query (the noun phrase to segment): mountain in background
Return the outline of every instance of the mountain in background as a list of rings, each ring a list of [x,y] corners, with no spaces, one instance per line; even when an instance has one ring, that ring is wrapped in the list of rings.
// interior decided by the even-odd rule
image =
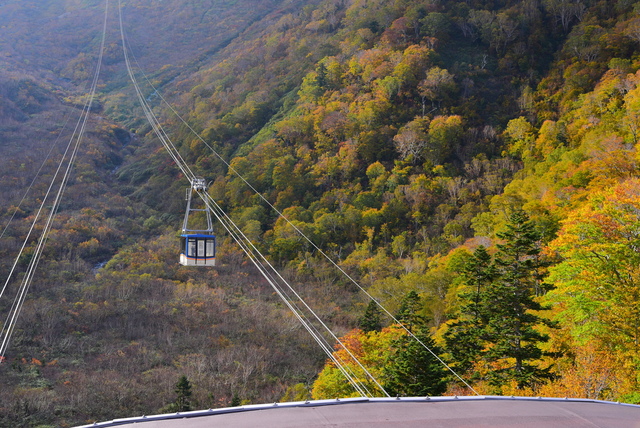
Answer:
[[[307,302],[342,335],[359,325],[369,301],[218,159],[224,159],[326,253],[394,314],[406,314],[406,296],[417,295],[416,318],[449,361],[480,390],[493,393],[569,395],[637,402],[638,360],[637,228],[640,197],[637,190],[638,84],[640,21],[636,4],[629,1],[379,1],[375,0],[259,1],[123,1],[124,28],[145,93],[192,169],[212,183],[209,191],[251,239],[300,289]],[[0,424],[9,426],[68,425],[171,410],[178,380],[185,375],[192,384],[192,405],[199,408],[306,398],[325,358],[221,229],[217,268],[207,270],[179,267],[177,237],[184,208],[184,188],[189,185],[159,145],[138,106],[124,66],[115,3],[109,1],[105,60],[89,130],[1,373]],[[7,275],[80,112],[98,54],[105,3],[90,1],[9,1],[0,3],[0,163],[2,170],[1,227],[14,218],[0,240],[0,267]],[[511,382],[490,373],[508,373],[509,359],[495,353],[473,354],[464,365],[445,338],[469,319],[467,299],[474,283],[468,268],[486,246],[490,260],[503,260],[513,213],[525,213],[544,262],[528,273],[543,322],[533,327],[548,339],[532,343],[531,365],[550,374],[544,382]],[[159,99],[164,96],[218,154],[203,145]],[[18,262],[17,280],[23,275],[33,249],[29,245]],[[388,363],[386,372],[391,382],[399,373]],[[516,257],[515,262],[530,265],[531,254]],[[443,379],[452,394],[459,388],[452,379]],[[0,308],[4,314],[12,304],[3,298]],[[485,351],[503,346],[488,340]],[[43,165],[26,198],[20,201]]]

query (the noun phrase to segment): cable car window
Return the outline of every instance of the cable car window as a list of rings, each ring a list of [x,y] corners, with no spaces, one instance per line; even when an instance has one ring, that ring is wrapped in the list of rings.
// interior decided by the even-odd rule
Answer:
[[[207,239],[206,242],[206,257],[214,257],[215,255],[214,250],[215,252],[214,240],[212,239]]]
[[[200,239],[199,241],[198,239],[198,252],[197,257],[205,257],[205,240]]]
[[[189,239],[188,242],[188,251],[187,256],[193,257],[196,256],[196,240],[194,239]]]

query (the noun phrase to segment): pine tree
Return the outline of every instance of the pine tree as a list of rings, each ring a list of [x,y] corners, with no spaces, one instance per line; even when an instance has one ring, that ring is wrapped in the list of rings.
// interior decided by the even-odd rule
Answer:
[[[505,231],[496,235],[505,243],[497,245],[498,251],[493,260],[484,248],[479,247],[465,269],[464,276],[469,290],[459,295],[462,303],[458,318],[452,322],[444,336],[447,349],[458,367],[465,371],[471,370],[477,362],[483,361],[487,367],[495,367],[485,375],[489,383],[497,387],[515,380],[519,387],[531,386],[550,378],[549,368],[541,368],[537,364],[543,355],[540,345],[548,340],[547,336],[539,332],[536,327],[543,325],[552,326],[552,322],[534,313],[544,309],[535,298],[547,291],[542,281],[548,263],[541,257],[540,236],[533,223],[523,211],[517,211],[511,215]],[[475,371],[475,376],[483,375]]]
[[[474,252],[473,257],[464,265],[463,276],[467,285],[467,291],[460,293],[459,298],[462,303],[459,312],[458,318],[450,323],[444,334],[445,345],[452,358],[452,365],[459,374],[468,373],[473,367],[475,362],[479,359],[483,349],[483,342],[486,338],[483,329],[487,323],[489,315],[488,306],[484,300],[486,290],[497,277],[497,272],[491,256],[484,246],[479,246]]]
[[[376,331],[380,331],[382,328],[381,316],[381,312],[377,303],[371,300],[368,305],[363,315],[358,322],[358,327],[365,332]]]
[[[524,211],[516,211],[510,217],[505,231],[496,235],[505,242],[499,245],[494,261],[499,277],[486,289],[484,299],[489,314],[485,328],[488,342],[492,345],[484,355],[488,361],[513,360],[514,364],[489,373],[489,381],[496,386],[515,379],[519,387],[530,386],[549,378],[549,370],[540,368],[534,363],[544,355],[539,345],[548,341],[548,336],[536,330],[536,326],[553,324],[532,312],[544,309],[535,297],[546,291],[542,281],[548,263],[541,257],[540,235]]]
[[[237,407],[241,405],[241,400],[237,392],[233,395],[230,405],[232,407]]]
[[[396,350],[392,355],[391,360],[387,362],[383,370],[385,380],[384,387],[389,394],[400,396],[431,396],[440,395],[445,392],[447,375],[442,364],[425,346],[437,355],[439,351],[429,333],[427,325],[423,324],[416,328],[415,336],[423,343],[408,335],[404,335],[393,344]]]
[[[175,391],[177,395],[176,402],[177,411],[181,412],[188,411],[192,410],[191,405],[190,398],[192,393],[191,390],[191,385],[187,377],[182,375],[176,385]]]
[[[411,291],[404,297],[396,318],[410,331],[415,331],[415,338],[407,334],[403,335],[392,344],[395,349],[384,368],[385,388],[391,395],[410,396],[441,395],[446,389],[445,374],[442,364],[432,353],[438,354],[439,352],[429,333],[425,317],[419,314],[422,307],[421,298],[415,291]]]
[[[419,314],[419,312],[422,306],[420,297],[416,291],[412,290],[406,294],[401,302],[399,310],[395,317],[403,325],[409,330],[411,331],[414,325],[418,325],[424,323],[424,317]]]

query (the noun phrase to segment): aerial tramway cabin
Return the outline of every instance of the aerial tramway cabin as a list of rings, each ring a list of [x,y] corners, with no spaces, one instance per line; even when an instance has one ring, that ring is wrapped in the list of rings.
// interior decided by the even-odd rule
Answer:
[[[180,255],[179,263],[185,266],[215,266],[216,252],[216,238],[214,235],[204,234],[181,234],[182,251]]]
[[[184,219],[181,237],[181,251],[179,259],[180,264],[186,266],[204,266],[206,267],[215,266],[216,254],[216,238],[213,232],[211,213],[209,206],[204,200],[201,192],[206,192],[206,183],[204,179],[200,178],[195,178],[192,183],[186,194],[187,206]],[[204,206],[200,208],[193,208],[193,194],[194,192],[203,200]],[[200,217],[201,229],[190,227],[190,216],[196,217]]]

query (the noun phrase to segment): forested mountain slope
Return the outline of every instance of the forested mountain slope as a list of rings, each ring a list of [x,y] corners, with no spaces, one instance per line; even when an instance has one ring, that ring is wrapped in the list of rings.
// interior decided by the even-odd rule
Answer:
[[[356,349],[388,390],[398,394],[468,393],[388,320],[379,318],[374,306],[234,174],[238,172],[279,210],[481,393],[566,395],[637,402],[638,346],[637,224],[640,205],[637,168],[639,11],[632,1],[380,1],[374,0],[149,2],[123,1],[125,28],[131,51],[151,82],[231,167],[232,171],[161,103],[154,89],[145,84],[146,93],[189,164],[212,184],[209,191],[250,237],[301,288],[306,299]],[[0,423],[8,426],[63,425],[176,409],[176,382],[185,375],[191,385],[191,406],[200,407],[338,395],[354,393],[329,363],[322,369],[323,356],[221,230],[218,268],[201,271],[176,265],[185,181],[154,139],[126,79],[113,1],[104,71],[91,128],[9,352],[1,367]],[[0,111],[3,195],[0,213],[5,226],[67,117],[73,122],[96,60],[103,1],[54,2],[5,2],[0,5],[1,64]],[[9,269],[55,165],[51,159],[1,240],[2,271]],[[12,302],[0,301],[3,314]],[[18,265],[24,271],[28,250]]]

